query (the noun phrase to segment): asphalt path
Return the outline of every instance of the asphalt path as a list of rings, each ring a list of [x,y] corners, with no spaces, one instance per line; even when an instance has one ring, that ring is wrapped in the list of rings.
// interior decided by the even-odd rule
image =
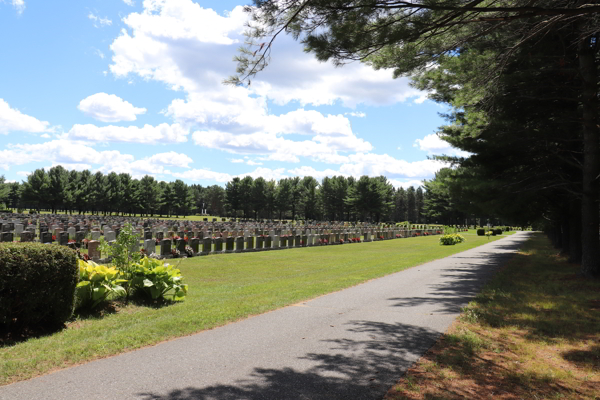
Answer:
[[[464,252],[314,299],[196,334],[116,356],[91,362],[26,381],[0,387],[0,399],[12,400],[27,399],[127,399],[146,400],[213,399],[217,400],[246,399],[381,399],[386,392],[418,358],[426,352],[459,314],[461,309],[477,294],[483,283],[528,239],[528,233],[521,232]]]

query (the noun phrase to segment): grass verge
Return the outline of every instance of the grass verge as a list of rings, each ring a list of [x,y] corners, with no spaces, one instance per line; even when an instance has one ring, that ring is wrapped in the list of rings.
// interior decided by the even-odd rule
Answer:
[[[154,307],[131,303],[127,305],[114,302],[96,314],[78,317],[60,331],[18,341],[3,341],[0,346],[0,385],[15,382],[88,361],[117,354],[197,332],[345,288],[379,277],[488,243],[487,238],[465,233],[468,242],[453,246],[439,246],[439,236],[410,238],[377,242],[250,253],[219,255],[172,260],[181,270],[190,289],[184,302]],[[489,239],[493,242],[503,236],[499,236]]]
[[[438,400],[463,399],[600,399],[600,282],[581,278],[578,274],[579,266],[567,263],[563,257],[559,257],[543,235],[537,233],[506,266],[463,311],[460,317],[440,340],[405,375],[386,395],[385,400],[418,399]]]

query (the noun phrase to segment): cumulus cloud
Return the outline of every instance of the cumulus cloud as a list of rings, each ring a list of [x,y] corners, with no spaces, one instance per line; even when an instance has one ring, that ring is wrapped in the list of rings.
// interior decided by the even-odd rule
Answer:
[[[135,4],[136,3],[132,0],[123,0],[124,3],[129,6],[134,6]]]
[[[383,175],[391,179],[396,178],[422,178],[433,177],[436,172],[440,169],[447,166],[445,162],[434,160],[426,160],[411,162],[397,159],[387,154],[362,153],[359,153],[348,156],[349,162],[340,166],[340,172],[357,177],[362,175],[375,176]]]
[[[51,131],[48,122],[39,120],[31,116],[21,113],[19,110],[11,108],[7,102],[0,98],[0,134],[5,134],[18,131],[23,132],[30,132],[35,133]]]
[[[172,174],[174,177],[193,181],[214,181],[224,183],[229,181],[233,178],[230,174],[217,172],[206,169],[193,169],[179,173],[176,172]]]
[[[141,108],[135,107],[130,103],[113,94],[109,94],[101,92],[90,96],[80,101],[78,109],[88,116],[100,121],[107,122],[132,121],[137,119],[136,115],[143,114],[147,111],[146,108]]]
[[[188,168],[193,161],[190,157],[182,153],[170,152],[160,153],[138,160],[132,155],[113,150],[98,151],[85,142],[64,139],[58,139],[47,142],[35,144],[23,144],[9,145],[7,150],[0,151],[0,167],[7,169],[11,166],[20,165],[32,162],[50,162],[51,166],[60,165],[69,170],[73,169],[77,170],[92,169],[97,166],[93,171],[124,173],[129,173],[135,178],[140,178],[145,175],[172,174],[164,167],[173,167]]]
[[[74,140],[81,140],[97,142],[120,142],[131,143],[154,144],[169,144],[186,142],[189,131],[178,124],[169,125],[165,123],[156,126],[152,126],[147,124],[142,127],[133,126],[125,127],[111,125],[102,127],[90,124],[83,125],[75,124],[67,133],[68,138]]]
[[[420,150],[425,151],[430,155],[453,155],[463,157],[468,157],[472,154],[453,147],[447,142],[442,139],[436,134],[431,134],[426,136],[422,139],[416,139],[412,147],[418,147]]]

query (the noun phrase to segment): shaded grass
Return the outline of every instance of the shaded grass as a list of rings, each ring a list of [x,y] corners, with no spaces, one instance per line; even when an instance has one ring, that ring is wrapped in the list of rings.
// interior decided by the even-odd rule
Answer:
[[[115,301],[107,310],[82,316],[68,323],[66,329],[56,333],[12,345],[4,344],[0,349],[0,385],[25,379],[69,366],[158,343],[162,341],[190,334],[345,288],[379,277],[488,243],[487,238],[465,233],[467,242],[454,246],[439,246],[438,236],[413,238],[367,243],[236,254],[229,254],[169,260],[180,268],[190,289],[184,302],[149,307],[145,304],[131,302],[128,306]],[[498,240],[501,236],[489,240]]]
[[[506,266],[463,311],[460,318],[427,354],[416,363],[399,383],[387,393],[386,399],[456,399],[473,398],[524,399],[600,399],[600,314],[597,306],[600,299],[600,281],[582,278],[578,274],[579,266],[567,263],[541,234],[536,234]]]

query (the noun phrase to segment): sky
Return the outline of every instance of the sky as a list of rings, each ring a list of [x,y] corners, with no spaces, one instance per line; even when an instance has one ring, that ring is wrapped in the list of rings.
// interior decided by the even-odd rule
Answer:
[[[446,110],[409,85],[409,78],[392,79],[392,70],[376,70],[358,62],[339,67],[318,61],[289,36],[279,36],[273,45],[271,65],[254,78],[250,87],[223,86],[222,81],[236,72],[233,60],[244,40],[243,33],[248,16],[242,8],[252,0],[78,0],[0,0],[0,173],[9,181],[24,181],[33,170],[61,165],[68,169],[128,173],[137,178],[149,175],[166,182],[180,179],[189,184],[223,185],[234,177],[250,176],[276,180],[294,176],[313,176],[319,181],[326,176],[386,176],[395,187],[419,186],[423,179],[431,179],[444,164],[427,158],[434,154],[461,154],[434,134],[445,121],[439,115]]]

